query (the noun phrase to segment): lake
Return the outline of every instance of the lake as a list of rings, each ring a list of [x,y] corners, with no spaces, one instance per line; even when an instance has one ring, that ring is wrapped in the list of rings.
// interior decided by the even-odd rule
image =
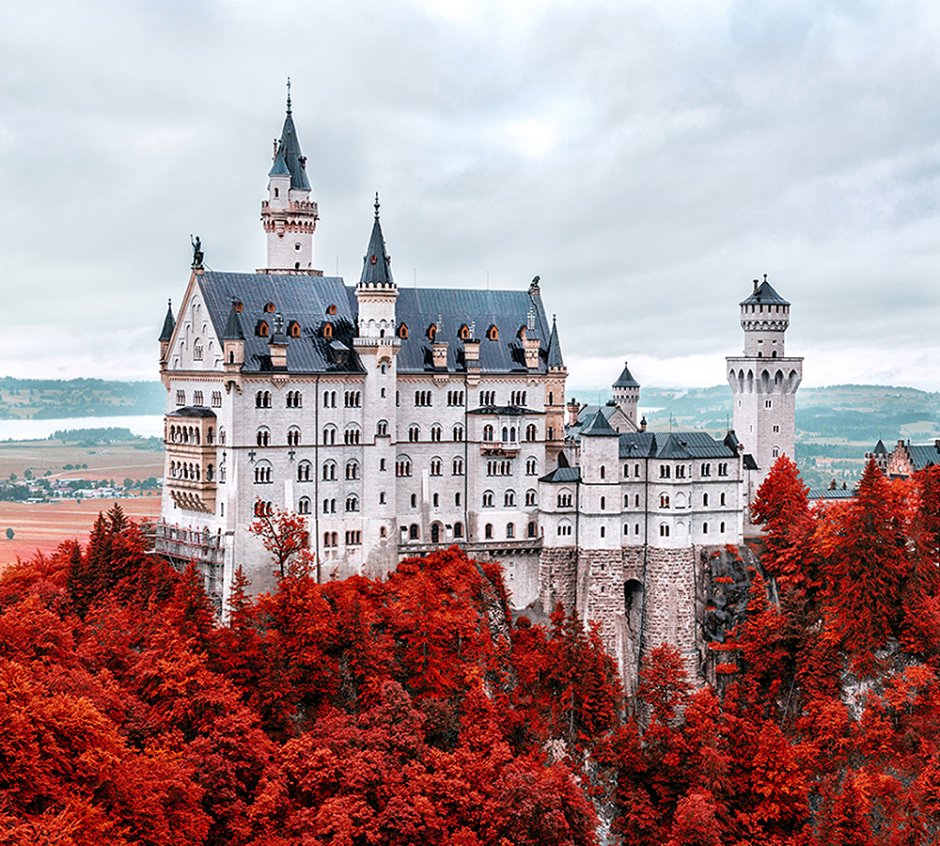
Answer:
[[[124,416],[83,417],[50,419],[0,420],[0,441],[9,440],[35,440],[48,438],[55,431],[71,429],[116,428],[127,428],[134,434],[145,437],[163,437],[163,415],[128,415]]]

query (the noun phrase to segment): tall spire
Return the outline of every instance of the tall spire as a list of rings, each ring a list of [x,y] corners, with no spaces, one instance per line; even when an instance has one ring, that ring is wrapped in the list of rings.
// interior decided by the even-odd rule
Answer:
[[[380,287],[395,287],[390,266],[390,257],[387,253],[379,215],[380,206],[378,193],[376,193],[374,205],[375,213],[373,227],[366,255],[364,257],[364,263],[360,281],[360,285],[368,285]]]
[[[168,306],[162,330],[158,340],[162,342],[168,342],[171,340],[173,332],[175,328],[175,319],[172,310],[172,301],[168,299]]]
[[[547,351],[547,365],[549,369],[557,369],[564,368],[564,364],[557,331],[557,327],[555,315],[553,317],[552,328]]]
[[[306,158],[302,153],[292,116],[291,83],[288,77],[287,89],[286,114],[274,163],[268,176],[291,174],[291,189],[311,190],[311,188],[306,172]]]
[[[286,84],[287,90],[286,111],[287,115],[292,115],[291,94],[291,83],[290,78],[288,75]]]

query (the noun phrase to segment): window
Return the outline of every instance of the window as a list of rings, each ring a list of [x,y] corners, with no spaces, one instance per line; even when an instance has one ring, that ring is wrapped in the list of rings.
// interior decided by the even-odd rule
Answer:
[[[494,507],[494,493],[491,491],[485,491],[482,496],[482,506],[485,508],[490,508]]]
[[[361,545],[361,530],[347,530],[345,533],[345,542],[347,546],[357,546]]]
[[[453,407],[462,407],[464,404],[464,392],[461,390],[450,390],[447,395],[447,405]]]
[[[324,322],[322,329],[322,338],[329,340],[334,337],[334,331],[332,323],[328,322]]]
[[[454,538],[463,538],[463,527],[461,522],[455,522],[453,529]]]
[[[323,539],[323,546],[326,548],[333,547],[337,545],[337,532],[324,532]]]
[[[726,503],[726,494],[721,492],[720,497],[720,505],[725,507]]]
[[[431,460],[430,465],[430,476],[442,476],[442,463],[441,459],[436,457]]]
[[[412,474],[412,465],[409,457],[400,455],[396,459],[396,477],[410,477]]]
[[[766,399],[764,405],[765,409],[771,409],[773,406],[773,401],[769,399],[767,401]]]
[[[676,478],[685,478],[686,473],[685,472],[686,469],[684,465],[677,465],[676,470]]]
[[[535,538],[537,535],[537,526],[534,521],[530,521],[527,526],[527,538]]]
[[[526,426],[525,435],[525,440],[530,442],[537,440],[537,429],[536,425],[531,423]]]
[[[298,463],[297,468],[297,480],[300,482],[307,482],[311,480],[312,468],[311,462],[305,460]]]
[[[336,498],[328,498],[323,500],[323,514],[329,514],[336,512]]]
[[[415,494],[411,494],[410,499],[410,504],[411,508],[416,508],[417,506],[417,495]]]
[[[506,526],[506,539],[513,539],[515,536],[515,527],[513,523],[508,523]]]
[[[772,450],[772,457],[776,459],[777,458],[778,458],[780,453],[779,451],[779,447],[774,446]]]
[[[440,442],[442,438],[442,427],[439,425],[435,425],[431,427],[431,442]]]
[[[664,494],[660,496],[660,508],[670,508],[670,499],[669,495]]]
[[[255,408],[271,408],[271,395],[270,391],[259,390],[256,394],[255,403]]]
[[[384,457],[379,459],[379,471],[381,472],[385,472],[386,470],[386,460]]]
[[[311,513],[310,501],[309,497],[301,497],[298,503],[298,514],[306,515]]]
[[[600,510],[606,510],[606,497],[602,496],[601,498],[600,496]]]
[[[639,463],[638,463],[634,465],[634,476],[638,478],[641,474],[641,467]]]
[[[780,431],[780,426],[777,424],[773,424],[772,429],[773,433],[779,433]]]
[[[493,535],[493,527],[491,523],[486,523],[484,529],[484,539],[488,540],[492,539]]]
[[[291,408],[298,408],[302,407],[302,393],[299,391],[288,391],[286,397],[286,407]]]
[[[671,467],[668,465],[661,465],[659,469],[660,469],[660,478],[670,478],[671,474]]]
[[[344,432],[344,443],[347,445],[359,445],[361,435],[360,430],[357,426],[353,425],[346,428]]]
[[[504,507],[515,507],[515,493],[511,490],[507,490],[504,495]]]
[[[324,391],[323,398],[323,406],[327,408],[335,408],[337,403],[337,391]]]
[[[703,507],[707,507],[709,504],[709,495],[708,493],[704,493],[702,499],[702,503]]]
[[[493,442],[494,428],[491,424],[486,424],[483,429],[483,442]]]
[[[269,328],[267,322],[263,320],[259,320],[256,326],[256,335],[259,337],[268,337],[269,333]]]
[[[385,420],[378,420],[376,430],[376,435],[384,437],[388,435],[388,422]]]
[[[202,407],[204,405],[203,394],[202,390],[195,390],[193,396],[193,405],[198,407]]]
[[[721,522],[719,526],[719,531],[720,533],[724,533],[726,529],[726,525],[725,522]]]
[[[182,390],[176,390],[176,405],[181,406],[185,405],[185,392]]]
[[[537,475],[537,461],[535,457],[531,457],[526,460],[526,475],[532,476]]]
[[[702,464],[701,471],[701,475],[704,477],[710,477],[711,473],[711,464],[707,462]]]
[[[409,330],[406,324],[402,323],[398,326],[398,337],[403,340],[408,339],[409,335]]]
[[[409,539],[414,540],[419,540],[419,528],[417,524],[411,524],[408,531]]]
[[[453,441],[458,442],[463,441],[464,437],[464,429],[462,425],[458,424],[453,427],[452,433],[453,437]]]
[[[496,404],[495,391],[489,390],[485,391],[480,391],[479,396],[479,406],[492,406]]]
[[[254,480],[255,484],[270,484],[272,481],[272,467],[270,462],[264,461],[256,463],[254,470]]]
[[[605,479],[606,471],[605,465],[600,465],[599,472],[600,479]]]
[[[704,534],[708,534],[708,524],[709,523],[705,522],[702,525],[702,533]]]
[[[728,475],[728,463],[718,463],[718,476],[722,477]]]
[[[357,512],[359,509],[359,501],[357,496],[353,495],[349,495],[346,499],[345,506],[345,512]]]
[[[460,507],[462,504],[462,496],[460,492],[456,492],[454,496],[455,507]]]
[[[270,432],[265,426],[258,429],[256,436],[256,442],[258,447],[267,447],[270,443]]]
[[[260,517],[271,516],[273,513],[273,505],[271,501],[264,501],[259,499],[255,501],[254,510],[255,516]]]
[[[361,407],[361,391],[346,391],[344,394],[344,407],[349,408],[357,408]]]
[[[211,395],[211,406],[214,408],[220,408],[222,405],[222,395],[220,391],[213,391]]]
[[[325,481],[332,481],[336,479],[336,462],[331,460],[324,462],[322,469],[322,479]]]
[[[420,438],[420,428],[416,424],[412,424],[408,430],[408,438],[409,442],[418,442]]]
[[[295,447],[300,444],[301,434],[300,429],[296,427],[291,427],[287,433],[287,445]]]
[[[432,407],[432,391],[420,390],[415,392],[415,396],[414,403],[416,407]]]
[[[437,508],[439,507],[439,494],[435,492],[432,495],[432,507]]]
[[[452,464],[452,475],[459,476],[464,476],[464,460],[460,457],[454,457]]]
[[[299,324],[295,321],[290,321],[289,326],[288,333],[291,338],[301,338],[301,329]]]
[[[536,506],[537,502],[537,492],[531,489],[526,492],[525,499],[525,505],[528,507],[532,507]]]
[[[665,524],[660,524],[659,529],[659,533],[660,537],[669,537],[670,533],[670,527]]]
[[[557,503],[558,507],[572,507],[572,495],[570,491],[564,490],[557,495]]]
[[[486,334],[487,339],[491,341],[499,341],[499,332],[498,327],[494,324],[489,327]]]
[[[359,463],[353,459],[347,462],[345,469],[345,476],[346,480],[357,480],[359,477]]]

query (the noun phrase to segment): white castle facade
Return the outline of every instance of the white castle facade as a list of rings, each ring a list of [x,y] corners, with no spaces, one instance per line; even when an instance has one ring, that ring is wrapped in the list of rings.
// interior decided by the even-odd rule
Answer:
[[[220,610],[224,607],[236,568],[241,566],[256,592],[274,587],[272,559],[249,529],[259,509],[284,508],[306,517],[319,580],[388,574],[402,558],[457,543],[475,558],[501,560],[514,607],[550,610],[558,600],[596,621],[629,682],[640,656],[664,640],[677,644],[695,671],[703,664],[695,610],[704,552],[742,541],[749,499],[777,455],[794,451],[793,399],[801,377],[802,360],[783,356],[790,307],[765,280],[741,306],[745,355],[728,359],[728,376],[734,395],[734,431],[720,441],[700,432],[653,434],[638,419],[639,386],[625,366],[606,407],[565,405],[566,372],[555,321],[547,319],[538,278],[521,290],[495,291],[399,288],[394,280],[376,204],[360,281],[354,287],[314,269],[314,235],[319,218],[289,105],[260,213],[267,241],[266,267],[249,274],[205,270],[198,254],[177,315],[169,308],[160,338],[160,372],[167,391],[165,482],[156,549],[178,561],[197,560]]]

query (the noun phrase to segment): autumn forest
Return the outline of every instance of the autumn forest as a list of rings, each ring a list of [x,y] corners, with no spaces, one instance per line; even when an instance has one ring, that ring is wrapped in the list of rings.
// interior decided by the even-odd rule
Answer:
[[[795,466],[784,457],[766,478],[753,509],[765,535],[743,560],[751,562],[747,607],[711,645],[707,686],[688,677],[678,652],[665,644],[649,651],[635,696],[628,697],[595,631],[559,606],[544,623],[510,613],[499,565],[471,561],[457,548],[406,561],[384,582],[356,578],[318,585],[313,562],[270,526],[258,525],[280,577],[277,592],[252,598],[237,578],[226,625],[220,627],[194,568],[180,572],[148,553],[140,529],[117,508],[99,517],[87,546],[70,543],[6,569],[0,584],[0,842],[31,844],[266,844],[455,844],[593,844],[930,844],[940,840],[940,470],[932,466],[909,480],[888,480],[869,463],[854,498],[811,507]]]

